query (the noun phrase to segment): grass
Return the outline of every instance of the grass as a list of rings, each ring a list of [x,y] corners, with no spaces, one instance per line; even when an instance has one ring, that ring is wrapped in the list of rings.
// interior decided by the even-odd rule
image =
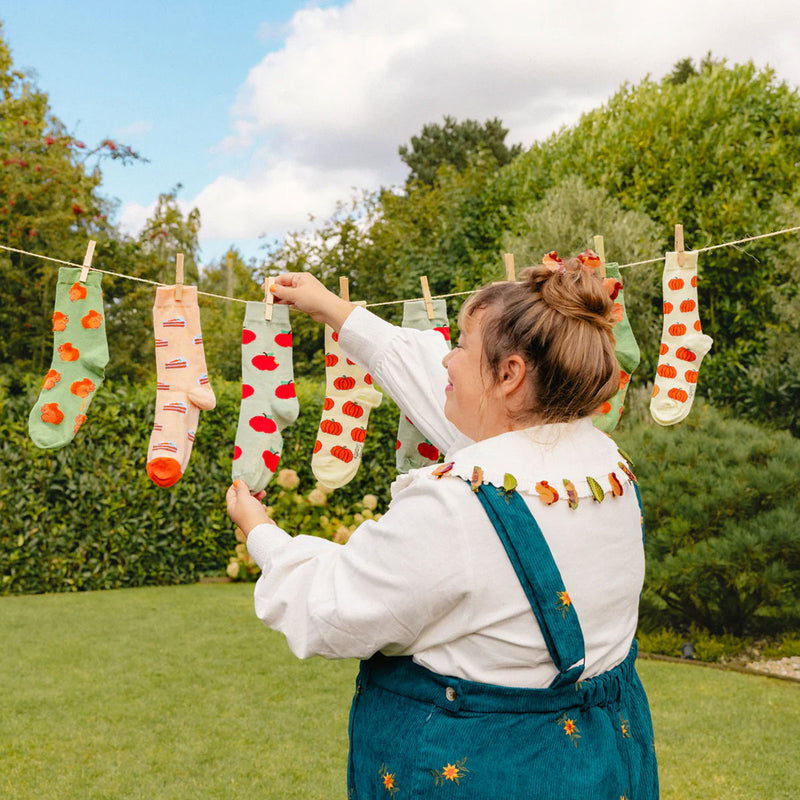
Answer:
[[[0,598],[0,796],[9,800],[155,800],[179,798],[344,798],[348,710],[356,668],[355,662],[296,661],[280,636],[264,628],[253,614],[251,584],[208,584],[105,592]],[[651,699],[664,800],[757,798],[762,799],[795,798],[800,767],[800,686],[772,679],[656,661],[640,661],[639,670]]]

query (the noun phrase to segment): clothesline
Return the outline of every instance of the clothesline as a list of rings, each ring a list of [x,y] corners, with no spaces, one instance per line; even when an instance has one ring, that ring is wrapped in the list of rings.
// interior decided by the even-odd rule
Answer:
[[[700,253],[733,246],[771,237],[793,233],[800,231],[800,226],[780,230],[748,237],[732,241],[697,249],[696,252]],[[0,245],[0,249],[80,269],[83,265],[3,245]],[[91,266],[89,270],[116,277],[131,280],[159,287],[169,285],[136,276],[101,269]],[[650,259],[618,265],[619,269],[646,265],[663,262],[663,256]],[[249,301],[240,298],[199,291],[197,295],[218,299],[244,303]],[[399,304],[404,302],[421,301],[426,298],[420,297],[404,300],[386,301],[366,304],[367,308]],[[473,294],[476,290],[466,291],[432,296],[432,299],[442,299]]]

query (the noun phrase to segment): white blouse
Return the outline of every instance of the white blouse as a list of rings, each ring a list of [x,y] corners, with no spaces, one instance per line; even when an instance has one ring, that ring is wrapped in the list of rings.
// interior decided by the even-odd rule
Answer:
[[[367,658],[379,650],[388,655],[412,655],[415,661],[438,673],[493,684],[532,688],[547,687],[556,673],[537,622],[499,538],[468,482],[476,465],[483,469],[483,480],[502,487],[505,473],[513,475],[551,550],[584,633],[586,655],[584,679],[606,671],[625,659],[635,632],[644,565],[640,510],[625,462],[611,438],[594,428],[590,418],[510,432],[475,443],[461,435],[443,415],[446,373],[440,362],[448,348],[439,333],[394,327],[362,308],[355,308],[340,331],[339,343],[350,358],[365,368],[454,467],[446,477],[436,478],[431,467],[412,471],[393,482],[391,505],[379,521],[366,520],[343,546],[321,538],[302,535],[292,538],[277,526],[259,525],[248,535],[248,550],[263,571],[255,587],[255,612],[266,625],[285,634],[290,648],[298,657]],[[558,492],[558,500],[547,506],[535,488],[545,482]],[[563,479],[571,480],[579,504],[571,509]],[[603,502],[595,501],[587,476],[595,479],[604,492]]]

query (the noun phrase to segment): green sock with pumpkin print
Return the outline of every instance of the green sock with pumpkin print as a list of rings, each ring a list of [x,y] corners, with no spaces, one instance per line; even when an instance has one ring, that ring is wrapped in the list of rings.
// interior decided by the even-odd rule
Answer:
[[[59,271],[54,312],[52,319],[54,338],[52,364],[46,376],[38,399],[29,416],[29,436],[39,448],[56,449],[68,444],[86,420],[86,413],[97,389],[104,381],[104,370],[109,358],[101,286],[101,274],[90,270],[84,283],[80,281],[80,269],[61,267]]]
[[[299,408],[293,379],[292,338],[288,306],[276,304],[272,306],[272,320],[265,320],[265,303],[251,301],[246,304],[242,335],[242,397],[232,465],[232,479],[242,479],[254,493],[265,488],[277,469],[283,445],[282,431],[298,418]]]
[[[617,393],[597,410],[592,419],[595,427],[609,434],[615,429],[624,409],[624,402],[630,380],[640,361],[640,351],[628,318],[621,275],[618,264],[609,262],[606,266],[606,276],[604,283],[614,304],[613,312],[617,321],[614,328],[615,344],[615,353],[620,369],[620,384]]]

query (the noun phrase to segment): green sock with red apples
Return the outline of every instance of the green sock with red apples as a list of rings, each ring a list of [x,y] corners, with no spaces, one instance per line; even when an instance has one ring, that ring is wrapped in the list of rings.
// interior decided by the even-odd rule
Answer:
[[[293,379],[292,338],[288,306],[275,304],[272,308],[272,320],[264,319],[265,303],[251,301],[246,304],[242,335],[242,397],[232,465],[232,479],[242,479],[254,493],[264,489],[277,469],[283,445],[282,431],[297,419],[299,408]]]
[[[425,467],[439,460],[439,451],[416,427],[411,420],[401,412],[398,425],[396,457],[396,466],[398,473],[406,473],[413,469]],[[445,299],[432,300],[433,318],[429,318],[424,301],[408,301],[404,302],[402,326],[422,330],[437,330],[449,344],[450,333]]]

